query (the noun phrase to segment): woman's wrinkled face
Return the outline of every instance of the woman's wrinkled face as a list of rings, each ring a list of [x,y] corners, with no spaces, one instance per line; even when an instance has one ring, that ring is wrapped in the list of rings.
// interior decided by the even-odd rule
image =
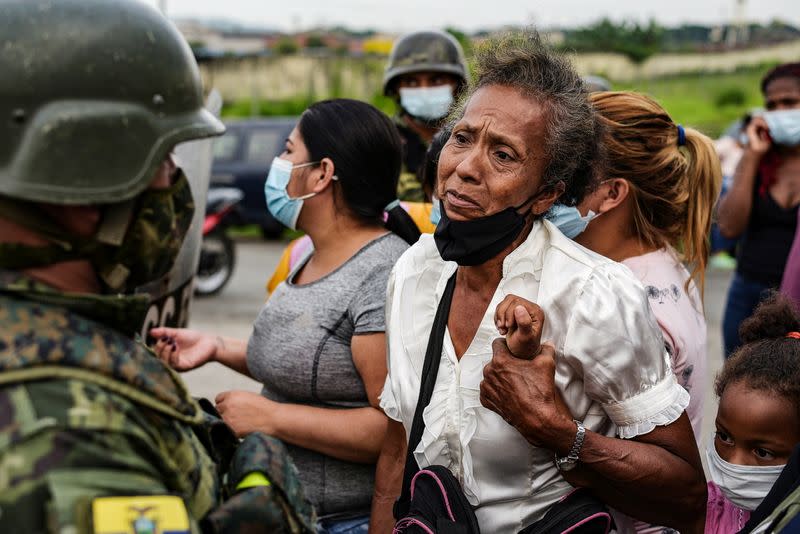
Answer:
[[[520,206],[536,195],[542,185],[542,174],[547,162],[545,151],[544,110],[538,102],[513,87],[494,85],[478,89],[468,102],[463,118],[456,123],[451,134],[440,155],[438,170],[437,195],[452,220],[469,220],[494,214],[512,206]],[[535,204],[523,207],[538,214],[550,207]]]
[[[795,445],[800,442],[800,425],[796,408],[788,399],[768,391],[752,388],[742,380],[728,385],[721,396],[715,423],[716,429],[714,444],[717,452],[722,459],[733,464],[751,466],[783,465],[787,462]]]

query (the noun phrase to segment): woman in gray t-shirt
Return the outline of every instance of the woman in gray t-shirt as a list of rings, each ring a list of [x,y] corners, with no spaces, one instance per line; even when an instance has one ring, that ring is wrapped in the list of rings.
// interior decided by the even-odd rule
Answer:
[[[242,391],[220,392],[215,401],[224,421],[240,436],[259,430],[286,441],[308,496],[319,512],[322,532],[343,521],[367,524],[376,462],[388,423],[377,402],[386,374],[384,307],[387,279],[393,264],[419,233],[404,210],[394,200],[401,162],[401,143],[393,123],[378,110],[363,102],[341,99],[315,103],[304,114],[286,141],[286,150],[273,162],[264,188],[269,211],[286,226],[306,231],[314,246],[269,299],[256,320],[249,342],[183,329],[153,328],[158,355],[179,371],[192,369],[214,360],[264,383],[262,395]]]

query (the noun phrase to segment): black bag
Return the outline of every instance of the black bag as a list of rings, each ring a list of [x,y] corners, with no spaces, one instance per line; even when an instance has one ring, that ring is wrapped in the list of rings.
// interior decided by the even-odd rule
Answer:
[[[583,489],[577,489],[572,492],[550,507],[542,519],[523,529],[519,534],[607,534],[614,526],[613,520],[606,506],[596,498]]]
[[[420,471],[412,453],[420,442],[424,428],[423,411],[430,402],[437,376],[442,351],[444,334],[455,284],[455,273],[447,283],[436,314],[429,339],[421,377],[420,391],[410,434],[401,494],[394,507],[394,516],[397,521],[393,532],[407,534],[480,534],[476,516],[457,480],[446,467],[434,465]]]

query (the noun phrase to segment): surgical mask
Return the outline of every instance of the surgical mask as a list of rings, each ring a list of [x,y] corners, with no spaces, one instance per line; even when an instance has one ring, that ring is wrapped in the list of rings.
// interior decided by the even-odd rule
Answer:
[[[448,218],[446,209],[441,209],[441,218],[434,233],[434,239],[441,257],[446,261],[453,261],[462,266],[471,266],[480,265],[493,258],[510,245],[519,235],[525,226],[527,219],[526,215],[518,213],[519,209],[532,201],[532,197],[519,206],[513,206],[492,215],[477,219],[462,221],[455,221]]]
[[[311,162],[295,165],[290,161],[275,156],[272,162],[265,184],[265,196],[267,208],[274,218],[290,229],[296,229],[296,223],[305,200],[316,195],[316,193],[311,193],[297,197],[289,197],[287,187],[294,169],[310,166],[318,164],[318,162]]]
[[[775,143],[779,145],[792,146],[800,145],[800,109],[789,109],[764,112],[762,115],[768,126],[770,136]]]
[[[726,498],[732,503],[740,508],[749,511],[755,510],[765,497],[772,487],[785,466],[747,466],[732,464],[722,459],[717,452],[714,443],[713,435],[707,449],[707,461],[709,473],[712,482],[718,486]]]
[[[591,221],[599,215],[590,210],[585,217],[581,215],[577,207],[573,206],[566,206],[562,204],[554,204],[545,215],[545,218],[554,224],[568,238],[573,239],[583,232]]]
[[[400,102],[402,108],[412,116],[421,119],[431,121],[443,118],[447,113],[453,102],[453,95],[451,85],[441,85],[441,86],[417,88],[399,88]]]
[[[441,218],[441,202],[438,198],[434,197],[432,199],[432,208],[430,214],[430,222],[435,226],[437,226]]]

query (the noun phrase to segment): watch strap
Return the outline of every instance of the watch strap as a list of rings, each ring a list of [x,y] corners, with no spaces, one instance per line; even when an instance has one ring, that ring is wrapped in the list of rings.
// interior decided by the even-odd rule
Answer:
[[[556,454],[556,462],[557,466],[570,465],[577,463],[579,456],[585,437],[586,430],[581,421],[573,420],[576,424],[577,428],[576,434],[571,449],[565,457],[559,457]]]

